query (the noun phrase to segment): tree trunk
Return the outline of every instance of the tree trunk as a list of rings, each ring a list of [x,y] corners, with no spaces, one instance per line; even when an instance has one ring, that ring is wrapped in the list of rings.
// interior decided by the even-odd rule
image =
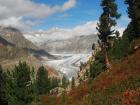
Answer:
[[[107,69],[111,70],[109,69],[111,69],[111,65],[109,61],[107,50],[106,46],[105,48],[105,61]]]

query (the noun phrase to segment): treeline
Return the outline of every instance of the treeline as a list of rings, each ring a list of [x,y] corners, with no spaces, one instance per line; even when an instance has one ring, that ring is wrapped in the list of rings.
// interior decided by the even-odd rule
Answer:
[[[57,78],[51,78],[48,76],[48,72],[46,68],[42,66],[35,72],[34,68],[28,67],[30,66],[25,63],[27,62],[19,62],[19,64],[18,65],[13,68],[15,69],[9,70],[4,70],[0,65],[0,105],[30,105],[34,102],[37,103],[41,102],[39,100],[39,96],[44,95],[49,95],[51,90],[57,87],[61,87],[65,89],[69,83],[67,78],[64,75],[62,79],[63,80],[61,80]]]

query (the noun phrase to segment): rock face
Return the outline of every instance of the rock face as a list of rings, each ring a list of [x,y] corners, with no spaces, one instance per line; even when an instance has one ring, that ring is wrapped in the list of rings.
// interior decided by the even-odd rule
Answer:
[[[0,25],[0,37],[1,37],[6,40],[10,43],[14,45],[15,47],[22,48],[35,48],[33,49],[37,48],[33,43],[26,39],[25,38],[21,32],[17,29],[10,27],[1,27]]]
[[[11,43],[4,39],[5,38],[0,37],[0,45],[3,46],[13,46],[15,45]]]
[[[0,26],[0,45],[1,49],[0,54],[0,58],[16,58],[22,56],[26,55],[24,56],[26,56],[30,54],[35,55],[33,56],[39,57],[44,56],[48,58],[54,58],[53,56],[46,51],[41,49],[32,43],[31,41],[27,40],[19,30],[11,27],[4,27]]]

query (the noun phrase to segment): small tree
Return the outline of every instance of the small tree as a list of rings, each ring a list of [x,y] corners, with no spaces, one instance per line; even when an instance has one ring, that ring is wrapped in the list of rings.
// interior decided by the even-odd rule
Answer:
[[[76,78],[72,77],[71,86],[72,89],[75,88],[75,79]]]
[[[55,88],[59,86],[59,79],[55,78],[50,78],[50,89],[51,89]]]
[[[92,50],[95,50],[95,43],[93,43],[92,46]]]
[[[117,22],[116,24],[116,18],[117,20],[120,16],[120,15],[117,11],[117,3],[116,5],[115,0],[102,0],[101,7],[102,5],[103,13],[102,12],[101,16],[99,20],[99,23],[97,23],[97,29],[99,33],[98,34],[99,40],[100,38],[101,47],[104,52],[106,60],[106,67],[110,69],[111,67],[110,63],[109,63],[107,51],[109,45],[108,38],[112,35],[116,33],[115,30],[112,30],[112,27],[116,26]]]
[[[65,88],[68,86],[69,82],[70,81],[66,78],[65,74],[62,79],[62,87]]]
[[[49,93],[50,86],[50,82],[48,76],[48,70],[47,72],[46,68],[43,67],[45,66],[42,66],[38,69],[36,81],[37,85],[38,94],[40,95]]]

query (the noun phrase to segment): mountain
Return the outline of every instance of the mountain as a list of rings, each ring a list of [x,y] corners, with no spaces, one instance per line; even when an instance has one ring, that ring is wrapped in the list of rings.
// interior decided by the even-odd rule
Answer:
[[[6,40],[10,43],[14,45],[15,47],[22,48],[32,48],[36,49],[37,48],[33,43],[26,39],[23,35],[18,29],[11,27],[4,27],[0,26],[0,37],[1,37]]]
[[[28,33],[24,34],[24,35],[27,39],[31,41],[38,46],[48,51],[48,52],[59,53],[87,53],[91,52],[92,49],[91,48],[92,44],[97,42],[97,36],[95,34],[91,34],[85,35],[87,34],[82,35],[81,33],[78,33],[74,31],[66,29],[52,28],[54,29],[51,29],[47,31],[40,30],[40,31]]]
[[[80,52],[84,53],[88,53],[92,51],[92,48],[91,47],[93,43],[96,43],[97,37],[94,36],[96,35],[89,35],[85,36],[78,36],[67,39],[61,40],[51,41],[45,42],[39,46],[42,46],[40,47],[47,49],[47,51],[55,53],[82,53]]]
[[[54,59],[55,57],[50,54],[46,51],[41,49],[35,45],[30,41],[23,36],[22,32],[19,32],[21,31],[17,29],[12,27],[4,27],[0,26],[0,44],[3,46],[0,46],[1,48],[0,54],[0,58],[16,58],[25,56],[34,55],[36,57],[40,57],[45,56],[50,59]]]

